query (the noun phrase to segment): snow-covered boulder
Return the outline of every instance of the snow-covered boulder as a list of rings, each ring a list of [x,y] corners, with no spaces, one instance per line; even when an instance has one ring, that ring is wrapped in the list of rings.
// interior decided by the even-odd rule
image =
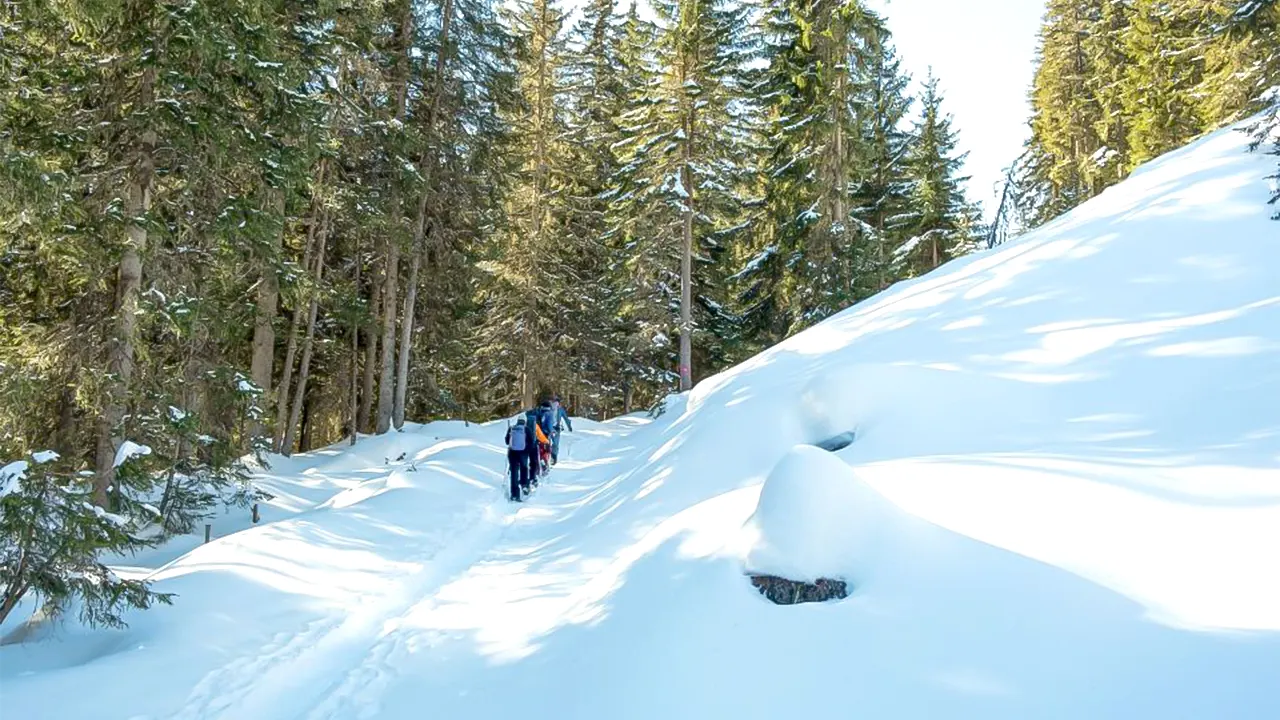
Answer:
[[[792,449],[777,463],[762,487],[757,508],[747,525],[752,539],[745,563],[747,574],[758,576],[772,576],[798,582],[813,583],[823,579],[847,581],[853,588],[868,580],[885,558],[901,511],[858,476],[854,469],[832,454],[812,446],[802,445]]]

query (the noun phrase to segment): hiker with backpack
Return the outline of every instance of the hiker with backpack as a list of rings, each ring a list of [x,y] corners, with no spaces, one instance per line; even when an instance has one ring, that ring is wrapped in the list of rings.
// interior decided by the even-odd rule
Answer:
[[[535,434],[537,441],[538,452],[536,461],[539,465],[539,474],[544,475],[549,472],[550,464],[550,452],[551,442],[550,437],[544,432],[541,421],[535,427]]]
[[[526,418],[519,417],[515,426],[509,426],[507,430],[505,440],[508,450],[507,454],[510,474],[510,499],[514,501],[522,501],[522,491],[527,490],[530,482],[528,446],[529,433]]]
[[[524,418],[527,431],[527,443],[526,450],[529,466],[529,486],[536,487],[538,483],[538,477],[540,473],[540,452],[538,438],[540,430],[538,426],[539,418],[536,408],[531,408],[525,414]]]
[[[572,423],[568,414],[561,403],[560,394],[555,394],[549,404],[552,428],[553,432],[551,436],[551,464],[558,462],[558,454],[560,435],[562,428],[562,423],[567,426],[569,431],[573,432]]]

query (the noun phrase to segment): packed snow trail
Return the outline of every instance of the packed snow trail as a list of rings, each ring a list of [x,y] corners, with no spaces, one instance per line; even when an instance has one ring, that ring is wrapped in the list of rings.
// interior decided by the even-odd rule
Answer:
[[[125,632],[47,626],[27,645],[0,646],[0,697],[16,717],[311,719],[461,717],[480,719],[828,716],[974,720],[1185,718],[1272,720],[1280,716],[1280,408],[1280,260],[1266,202],[1267,157],[1244,152],[1247,137],[1228,129],[1160,159],[1076,211],[1023,238],[900,285],[670,399],[662,416],[576,422],[560,465],[526,505],[504,500],[503,424],[436,423],[276,462],[260,479],[279,491],[265,526],[246,529],[186,553],[154,574],[158,590],[180,593],[176,606],[131,614]],[[849,580],[853,594],[839,603],[778,607],[761,598],[743,575],[750,569],[806,578],[822,572]]]

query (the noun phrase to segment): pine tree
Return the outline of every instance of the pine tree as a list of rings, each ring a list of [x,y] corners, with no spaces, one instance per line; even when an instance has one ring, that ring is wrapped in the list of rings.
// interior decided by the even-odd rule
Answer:
[[[856,106],[865,81],[862,69],[866,59],[859,57],[869,17],[859,3],[813,1],[773,7],[768,17],[768,31],[777,44],[771,48],[766,97],[770,98],[771,148],[766,196],[768,223],[762,250],[736,278],[760,277],[763,271],[773,278],[771,303],[775,309],[773,340],[811,324],[852,303],[859,256],[871,243],[863,243],[865,232],[855,217],[855,199],[852,194],[859,179],[862,128]],[[779,267],[786,267],[785,278],[779,278]]]
[[[633,279],[640,294],[654,310],[666,297],[678,311],[679,354],[678,373],[681,389],[689,389],[693,380],[695,328],[725,325],[722,258],[727,234],[737,227],[742,203],[740,191],[745,173],[745,97],[743,71],[751,41],[747,7],[738,2],[681,0],[656,3],[655,10],[664,27],[656,47],[655,76],[624,116],[626,127],[620,145],[623,167],[618,202],[624,203],[633,219],[645,218],[631,227],[636,254],[646,259],[634,265]],[[715,331],[700,335],[700,353],[711,359],[721,352]],[[651,310],[648,332],[660,347],[669,337]],[[674,253],[679,263],[674,267],[666,260]]]
[[[485,265],[491,276],[485,292],[486,320],[482,330],[480,351],[493,370],[489,377],[506,379],[512,393],[504,400],[530,405],[556,376],[554,349],[558,346],[562,330],[560,298],[562,286],[571,279],[562,264],[558,246],[567,233],[569,190],[573,171],[568,164],[570,156],[565,141],[567,130],[561,100],[565,97],[563,67],[566,61],[565,39],[562,32],[564,16],[551,0],[530,0],[518,4],[511,20],[521,44],[517,60],[520,101],[510,118],[515,156],[519,163],[505,206],[507,228]]]
[[[680,281],[672,269],[680,262],[672,244],[657,241],[657,217],[663,206],[654,197],[648,154],[652,149],[657,105],[653,96],[660,79],[656,56],[659,29],[641,17],[634,1],[622,25],[618,57],[621,102],[616,120],[618,139],[612,147],[617,166],[604,196],[610,201],[606,211],[605,244],[610,256],[607,272],[609,290],[613,298],[614,327],[609,340],[611,357],[621,385],[623,412],[631,412],[636,404],[657,400],[679,377],[670,370],[678,362],[669,339],[676,334],[672,311],[676,301],[672,290]]]
[[[615,332],[620,299],[608,279],[611,263],[609,249],[610,208],[614,178],[621,168],[614,149],[622,136],[619,119],[625,110],[629,89],[622,57],[625,27],[618,24],[614,0],[594,0],[583,9],[583,15],[569,37],[573,49],[566,64],[569,117],[568,141],[577,173],[571,178],[569,227],[557,250],[572,275],[561,297],[565,329],[561,353],[563,368],[583,398],[598,408],[620,395],[619,370],[620,339]]]
[[[963,183],[968,179],[959,175],[966,154],[956,154],[957,136],[951,125],[952,119],[942,111],[943,97],[938,86],[938,79],[930,75],[924,85],[920,118],[916,123],[908,164],[915,218],[911,227],[912,237],[894,251],[908,277],[926,273],[947,261],[975,250],[981,233],[978,211],[965,198]]]
[[[1193,96],[1203,76],[1204,62],[1198,43],[1198,22],[1202,19],[1191,1],[1169,2],[1165,0],[1135,0],[1132,6],[1132,18],[1123,35],[1129,63],[1124,80],[1122,101],[1128,118],[1129,169],[1182,145],[1203,131]]]
[[[1097,6],[1090,9],[1086,33],[1081,42],[1088,72],[1084,83],[1086,95],[1091,99],[1090,105],[1097,110],[1088,137],[1097,142],[1097,148],[1087,157],[1075,158],[1080,167],[1083,192],[1091,197],[1124,178],[1129,162],[1129,116],[1123,103],[1128,63],[1124,42],[1129,24],[1130,5],[1122,0],[1100,0]]]
[[[1041,36],[1041,51],[1033,95],[1033,132],[1019,184],[1024,208],[1034,226],[1058,215],[1122,179],[1136,166],[1181,145],[1201,134],[1261,110],[1263,93],[1280,82],[1280,56],[1273,38],[1280,23],[1280,8],[1273,0],[1214,2],[1200,0],[1052,0]]]
[[[1037,68],[1033,86],[1029,173],[1029,183],[1038,186],[1041,199],[1036,223],[1052,218],[1089,198],[1095,190],[1090,183],[1090,167],[1108,153],[1098,133],[1098,127],[1110,122],[1089,90],[1094,70],[1088,44],[1096,29],[1095,20],[1101,17],[1100,7],[1104,0],[1050,0],[1041,32]]]
[[[893,279],[891,252],[910,230],[913,213],[908,166],[911,138],[904,121],[911,109],[912,100],[907,90],[911,80],[903,71],[887,30],[881,22],[872,22],[869,27],[866,49],[864,88],[856,105],[860,111],[861,142],[859,153],[859,181],[854,190],[855,214],[860,220],[865,244],[854,288],[855,299],[860,300],[886,288]]]
[[[130,517],[103,511],[101,507],[91,503],[93,486],[81,477],[55,469],[57,453],[44,452],[0,467],[0,624],[24,597],[34,596],[41,600],[47,616],[58,617],[72,601],[78,601],[82,621],[90,625],[123,627],[122,611],[131,608],[146,608],[155,603],[171,604],[173,595],[152,592],[145,581],[120,578],[98,560],[101,552],[131,552],[155,543],[143,538],[139,531],[146,523]],[[129,473],[133,463],[125,461],[119,470]]]

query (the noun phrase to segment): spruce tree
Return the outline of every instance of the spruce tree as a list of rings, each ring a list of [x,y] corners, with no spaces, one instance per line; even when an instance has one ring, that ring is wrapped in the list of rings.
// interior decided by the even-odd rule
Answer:
[[[605,195],[608,200],[605,241],[610,257],[607,273],[610,292],[615,299],[613,331],[610,335],[610,350],[621,387],[623,412],[629,412],[638,404],[655,400],[679,378],[673,370],[678,360],[670,339],[675,335],[673,308],[676,304],[673,288],[678,287],[679,277],[672,269],[680,262],[673,243],[659,243],[656,231],[661,205],[655,201],[648,162],[649,153],[661,138],[654,130],[657,121],[654,94],[660,79],[656,56],[658,28],[640,17],[637,5],[633,2],[622,25],[618,57],[622,102],[616,119],[618,138],[612,149],[617,166]]]
[[[1201,16],[1192,1],[1169,2],[1165,0],[1133,0],[1131,19],[1123,35],[1128,63],[1123,84],[1123,105],[1128,118],[1129,170],[1183,144],[1205,129],[1198,116],[1194,95],[1204,73],[1204,61],[1197,37]]]
[[[573,279],[562,264],[561,244],[567,235],[571,178],[574,173],[565,139],[568,131],[562,101],[565,96],[563,68],[566,60],[563,14],[552,0],[530,0],[517,4],[511,20],[520,43],[516,66],[519,83],[519,102],[509,118],[517,167],[505,201],[506,227],[484,266],[490,275],[483,298],[487,310],[479,351],[492,369],[491,378],[504,380],[509,393],[503,399],[529,407],[556,377],[557,352],[562,341],[562,289]]]
[[[1107,154],[1097,130],[1109,120],[1089,90],[1093,72],[1088,44],[1096,29],[1103,0],[1050,0],[1040,35],[1036,72],[1033,85],[1029,173],[1029,182],[1037,186],[1041,197],[1036,223],[1052,218],[1091,197],[1095,190],[1090,181],[1090,169],[1100,155]]]
[[[626,127],[620,146],[623,167],[619,198],[643,222],[634,224],[636,253],[647,260],[634,266],[639,293],[654,307],[667,298],[678,312],[679,351],[677,373],[682,390],[692,386],[695,336],[700,325],[708,331],[697,336],[701,356],[712,360],[723,351],[713,327],[723,328],[730,319],[724,311],[723,263],[718,262],[741,213],[743,178],[747,173],[744,118],[748,103],[743,76],[752,38],[747,5],[723,0],[668,0],[654,4],[663,28],[656,46],[655,76],[624,117]],[[670,340],[656,316],[648,331],[659,347]],[[679,260],[674,266],[668,260],[672,254]]]
[[[981,230],[978,210],[965,198],[963,184],[968,178],[959,175],[966,154],[957,154],[957,134],[951,125],[953,119],[942,110],[943,99],[937,78],[930,75],[924,85],[919,118],[914,127],[913,140],[908,159],[908,174],[912,187],[912,197],[915,217],[911,227],[912,236],[895,250],[895,256],[907,278],[931,271],[947,261],[975,250]]]

